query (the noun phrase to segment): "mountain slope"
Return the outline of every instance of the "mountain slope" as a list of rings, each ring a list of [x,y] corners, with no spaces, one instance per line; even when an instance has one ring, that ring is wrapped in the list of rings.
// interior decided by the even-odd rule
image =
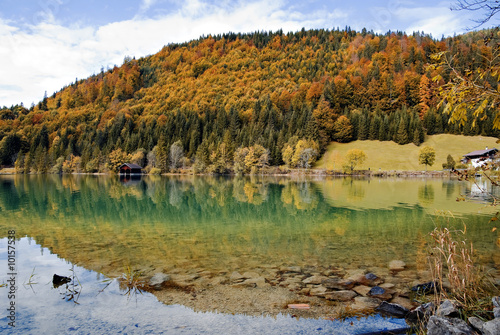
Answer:
[[[21,170],[45,172],[52,168],[92,172],[112,169],[115,161],[131,160],[163,171],[196,161],[198,169],[223,173],[232,167],[238,147],[253,148],[253,154],[263,148],[266,154],[248,158],[246,167],[283,164],[283,152],[288,146],[296,159],[290,164],[308,164],[301,156],[308,147],[313,154],[311,161],[333,140],[347,142],[358,139],[376,139],[403,144],[422,141],[425,134],[441,133],[499,135],[492,129],[490,119],[479,122],[478,127],[449,125],[447,117],[434,108],[437,102],[436,87],[449,79],[449,73],[425,70],[431,54],[441,51],[449,51],[458,67],[467,64],[470,70],[481,66],[481,55],[492,50],[482,42],[487,30],[437,41],[417,33],[408,36],[400,32],[379,35],[347,29],[343,31],[315,30],[284,34],[280,31],[274,33],[234,34],[203,38],[183,44],[169,45],[156,54],[140,59],[125,59],[123,65],[73,83],[29,109],[17,106],[0,110],[0,163],[6,165],[16,164]],[[168,157],[175,142],[187,159],[180,163]],[[440,83],[431,81],[438,73],[443,77]]]

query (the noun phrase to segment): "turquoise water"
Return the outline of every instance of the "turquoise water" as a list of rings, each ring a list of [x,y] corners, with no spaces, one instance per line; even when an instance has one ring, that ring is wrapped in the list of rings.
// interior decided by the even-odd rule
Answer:
[[[302,319],[298,320],[285,315],[274,317],[250,317],[242,315],[228,315],[213,313],[196,312],[180,305],[167,306],[157,301],[156,297],[146,292],[127,295],[125,290],[120,288],[117,280],[111,280],[100,274],[72,264],[26,238],[17,241],[16,247],[19,252],[16,258],[17,274],[16,278],[18,287],[14,299],[7,299],[6,292],[8,288],[0,288],[1,299],[0,332],[8,334],[312,334],[361,334],[369,331],[383,329],[397,329],[405,327],[404,320],[394,320],[375,317],[359,320],[346,320],[346,322],[335,322],[323,320]],[[53,273],[68,275],[73,279],[69,284],[55,288],[52,284]],[[16,310],[14,327],[9,326],[6,311],[10,301],[15,301]],[[7,247],[7,239],[0,239],[0,259],[6,259]],[[7,281],[2,271],[0,282]]]
[[[36,323],[61,325],[61,332],[66,332],[73,317],[76,325],[85,324],[84,320],[89,319],[103,329],[123,329],[123,333],[157,332],[164,327],[175,333],[214,333],[223,324],[242,324],[257,333],[267,327],[278,333],[297,333],[313,327],[332,330],[328,326],[313,324],[298,326],[297,321],[284,316],[276,319],[229,316],[225,320],[220,314],[198,313],[181,306],[172,307],[160,304],[153,295],[137,295],[137,303],[123,295],[116,280],[97,296],[105,278],[117,278],[127,269],[159,269],[166,273],[206,273],[210,274],[252,271],[285,266],[315,266],[368,270],[386,268],[390,261],[396,259],[406,261],[409,281],[424,279],[428,274],[429,233],[438,224],[461,229],[467,225],[467,238],[474,243],[478,260],[487,268],[497,270],[500,264],[500,249],[497,244],[498,232],[491,232],[495,222],[488,221],[498,209],[487,206],[487,196],[478,190],[488,184],[475,185],[446,179],[310,179],[268,178],[150,177],[124,182],[115,177],[95,176],[0,176],[0,249],[4,261],[8,231],[14,229],[19,243],[19,255],[28,255],[29,260],[19,268],[21,319],[32,333],[39,333]],[[50,287],[50,277],[63,269],[68,276],[68,269],[73,269],[80,281],[82,290],[77,304],[64,299],[64,292]],[[34,269],[38,277],[36,285],[23,285]],[[159,321],[157,312],[171,315],[175,320]],[[75,329],[76,333],[94,332],[90,326]],[[43,270],[46,263],[57,264],[54,268]],[[471,200],[457,203],[457,198],[463,196]]]

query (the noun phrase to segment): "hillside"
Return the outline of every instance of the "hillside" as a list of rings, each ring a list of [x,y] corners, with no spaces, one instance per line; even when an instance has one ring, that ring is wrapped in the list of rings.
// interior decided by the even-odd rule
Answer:
[[[367,141],[356,141],[348,143],[331,143],[328,147],[324,155],[316,164],[316,168],[327,169],[341,169],[343,159],[348,150],[355,148],[365,151],[367,158],[364,164],[358,169],[370,169],[373,171],[391,171],[395,170],[404,171],[416,171],[425,170],[425,166],[419,164],[418,156],[420,148],[413,144],[399,145],[393,142]],[[434,148],[436,152],[436,159],[434,165],[428,168],[428,170],[442,170],[442,163],[446,163],[447,157],[450,153],[456,162],[460,160],[464,154],[487,147],[492,148],[500,146],[496,143],[497,138],[480,136],[470,136],[442,134],[436,135],[428,136],[423,144]]]
[[[182,44],[167,45],[156,54],[140,59],[126,58],[123,64],[85,79],[78,80],[28,109],[21,105],[0,109],[0,166],[15,166],[19,172],[115,171],[120,162],[129,161],[163,172],[192,164],[197,171],[222,173],[233,170],[245,173],[270,165],[309,166],[322,154],[331,141],[379,140],[388,145],[413,143],[420,144],[425,136],[444,133],[472,135],[499,136],[498,130],[492,129],[492,111],[474,127],[472,114],[464,125],[448,123],[448,115],[435,108],[439,100],[437,86],[450,81],[450,73],[440,69],[427,70],[426,66],[435,52],[447,51],[458,69],[475,69],[484,65],[481,60],[493,51],[484,41],[489,31],[474,32],[438,41],[416,32],[412,36],[397,31],[379,35],[364,30],[359,32],[347,30],[302,30],[294,33],[264,32],[210,36]]]

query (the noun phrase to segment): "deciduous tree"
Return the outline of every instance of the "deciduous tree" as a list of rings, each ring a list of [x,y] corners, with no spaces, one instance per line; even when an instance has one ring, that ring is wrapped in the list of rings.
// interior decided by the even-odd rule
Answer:
[[[428,146],[423,146],[419,151],[419,163],[425,165],[427,171],[427,166],[431,166],[433,165],[435,161],[435,157],[436,153],[434,149],[433,148]]]
[[[366,159],[366,154],[363,150],[357,149],[349,149],[347,153],[345,159],[345,167],[350,170],[351,174],[353,172],[356,167],[363,164]]]

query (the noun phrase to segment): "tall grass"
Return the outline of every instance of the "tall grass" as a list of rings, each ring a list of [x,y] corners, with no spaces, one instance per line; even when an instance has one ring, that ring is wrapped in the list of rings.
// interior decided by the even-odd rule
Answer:
[[[430,264],[431,270],[435,283],[435,294],[434,294],[436,305],[439,305],[443,299],[449,299],[458,302],[463,317],[476,316],[486,319],[491,318],[492,303],[491,301],[495,288],[491,276],[486,273],[483,268],[476,265],[474,261],[474,249],[472,243],[467,242],[466,237],[466,227],[464,224],[464,229],[453,231],[447,228],[435,228],[431,235],[433,242],[430,258]]]

